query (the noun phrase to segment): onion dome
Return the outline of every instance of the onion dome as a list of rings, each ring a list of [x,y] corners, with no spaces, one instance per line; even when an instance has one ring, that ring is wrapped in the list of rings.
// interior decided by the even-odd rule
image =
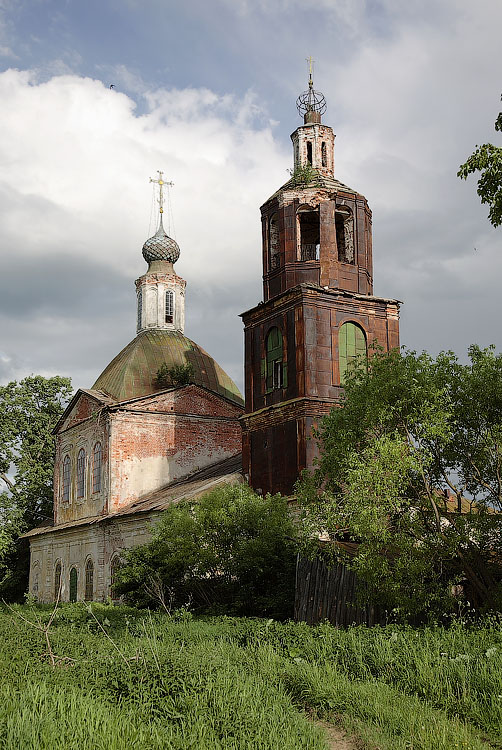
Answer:
[[[159,390],[156,380],[158,371],[164,363],[170,368],[177,365],[191,365],[191,381],[242,406],[244,402],[237,386],[213,358],[198,345],[180,332],[175,330],[153,330],[140,332],[110,363],[98,378],[92,389],[103,391],[118,402],[151,394]]]
[[[174,264],[178,259],[180,254],[180,249],[176,241],[168,236],[164,229],[161,213],[159,227],[157,231],[151,238],[147,239],[143,246],[142,253],[145,260],[149,263],[156,261],[166,261]]]

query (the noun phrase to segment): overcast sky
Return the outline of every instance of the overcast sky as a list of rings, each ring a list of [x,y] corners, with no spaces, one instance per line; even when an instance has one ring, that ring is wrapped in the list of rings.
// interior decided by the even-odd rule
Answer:
[[[492,124],[500,110],[502,2],[493,0],[200,0],[0,0],[0,383],[32,373],[70,375],[75,387],[90,387],[103,368],[135,335],[135,279],[147,269],[140,252],[144,241],[153,232],[151,176],[160,168],[175,185],[171,191],[174,235],[182,251],[175,270],[187,280],[186,333],[212,355],[243,388],[243,339],[240,313],[261,301],[261,251],[259,206],[286,180],[293,160],[289,134],[301,123],[294,102],[307,83],[306,56],[315,57],[314,86],[325,94],[329,106],[323,121],[335,129],[335,176],[366,196],[373,211],[375,294],[402,299],[401,342],[410,348],[433,352],[451,348],[464,360],[470,343],[501,347],[502,229],[492,229],[477,195],[475,177],[464,183],[456,177],[457,168],[480,142],[502,143]]]

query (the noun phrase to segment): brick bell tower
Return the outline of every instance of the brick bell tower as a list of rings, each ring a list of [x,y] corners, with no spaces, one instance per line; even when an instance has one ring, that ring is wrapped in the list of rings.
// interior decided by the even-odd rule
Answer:
[[[297,107],[305,122],[292,133],[294,164],[290,179],[261,206],[263,247],[263,301],[242,315],[245,331],[245,412],[241,420],[243,431],[243,470],[253,488],[265,492],[290,494],[303,468],[312,468],[318,450],[312,431],[322,417],[339,403],[347,370],[356,356],[365,355],[375,339],[386,351],[399,346],[399,301],[373,296],[371,211],[364,196],[340,182],[334,176],[334,132],[320,121],[327,107],[324,96],[314,90],[311,69],[308,90],[297,99]]]

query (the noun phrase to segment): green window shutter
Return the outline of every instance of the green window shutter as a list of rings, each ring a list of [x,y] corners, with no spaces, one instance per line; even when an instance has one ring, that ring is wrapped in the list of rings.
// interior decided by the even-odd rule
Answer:
[[[345,381],[346,372],[347,368],[347,323],[341,326],[339,333],[339,360],[340,380],[340,384],[343,385]]]
[[[286,388],[288,387],[288,370],[287,361],[283,363],[282,375],[283,387]]]
[[[262,378],[263,377],[265,377],[266,373],[266,362],[265,358],[262,358],[261,361],[261,365],[260,370]]]
[[[356,328],[356,357],[362,356],[366,356],[367,352],[366,347],[366,341],[363,332],[360,328]]]
[[[366,339],[363,330],[357,325],[348,321],[342,325],[339,332],[339,359],[340,383],[342,386],[345,382],[348,370],[358,357],[367,355]]]
[[[283,339],[281,331],[277,327],[273,327],[268,332],[266,340],[266,359],[264,372],[264,376],[266,380],[266,387],[265,389],[267,393],[271,392],[274,388],[274,363],[282,362],[283,358]]]

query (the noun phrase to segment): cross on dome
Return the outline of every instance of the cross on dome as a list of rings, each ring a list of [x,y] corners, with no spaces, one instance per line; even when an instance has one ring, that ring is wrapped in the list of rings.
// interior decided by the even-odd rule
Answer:
[[[163,200],[164,202],[163,193],[163,189],[164,185],[169,186],[167,187],[171,187],[175,184],[172,182],[167,182],[163,180],[163,171],[157,170],[157,174],[159,175],[158,179],[150,178],[150,183],[154,183],[159,185],[159,197],[157,200],[159,204],[159,213],[162,214],[163,212]]]
[[[159,187],[159,196],[157,200],[159,207],[159,225],[156,233],[144,243],[142,253],[144,258],[149,264],[155,261],[166,261],[174,264],[178,260],[180,253],[179,247],[175,240],[168,236],[163,226],[164,196],[163,190],[164,186],[170,187],[174,185],[172,182],[166,182],[163,178],[163,171],[157,170],[158,179],[150,178],[150,183],[156,183]]]

